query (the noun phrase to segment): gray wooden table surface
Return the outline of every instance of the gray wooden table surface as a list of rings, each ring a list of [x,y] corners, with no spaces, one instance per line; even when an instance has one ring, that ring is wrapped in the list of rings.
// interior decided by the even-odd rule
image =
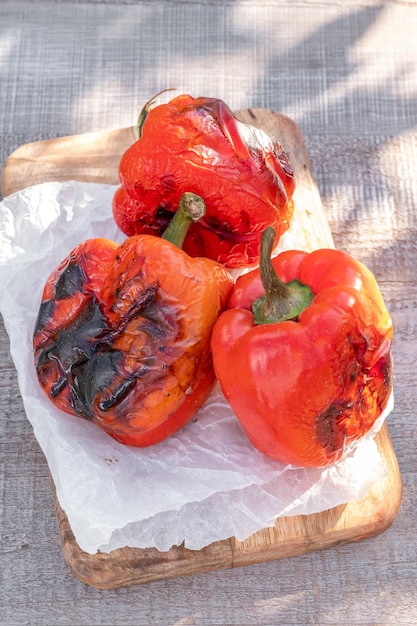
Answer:
[[[395,408],[388,421],[404,484],[402,507],[392,526],[382,534],[364,541],[281,561],[102,592],[82,583],[69,572],[62,555],[46,462],[25,416],[6,332],[0,324],[0,625],[154,625],[417,624],[416,586],[417,568],[417,452],[417,345],[416,287],[417,245],[417,2],[407,1],[222,0],[117,2],[93,0],[84,2],[8,1],[0,1],[0,167],[12,151],[28,141],[131,125],[142,103],[164,87],[175,87],[181,92],[222,98],[234,109],[253,107],[273,108],[292,117],[301,127],[336,244],[365,262],[376,275],[395,324]]]

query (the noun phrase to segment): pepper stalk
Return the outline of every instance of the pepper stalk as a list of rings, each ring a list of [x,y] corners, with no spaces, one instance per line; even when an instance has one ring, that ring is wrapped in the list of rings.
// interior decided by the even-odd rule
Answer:
[[[266,294],[253,302],[252,309],[256,324],[268,324],[277,323],[289,320],[297,321],[302,311],[308,307],[314,297],[314,293],[309,286],[301,283],[297,278],[285,284],[277,275],[272,263],[272,250],[275,238],[275,231],[272,227],[268,227],[262,232],[260,255],[260,276]]]
[[[178,208],[166,229],[162,235],[162,238],[181,248],[183,244],[191,223],[196,222],[205,215],[205,204],[204,199],[192,192],[184,192],[180,199]]]
[[[143,125],[149,113],[151,106],[154,104],[157,97],[166,92],[175,90],[175,88],[168,88],[163,90],[162,90],[156,94],[149,100],[145,104],[142,108],[140,112],[138,117],[137,124],[138,137],[141,138]]]

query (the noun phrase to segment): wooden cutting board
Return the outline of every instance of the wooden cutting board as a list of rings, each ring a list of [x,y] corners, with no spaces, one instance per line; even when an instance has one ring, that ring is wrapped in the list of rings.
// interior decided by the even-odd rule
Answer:
[[[91,555],[81,550],[76,542],[67,518],[58,501],[52,484],[64,557],[71,571],[83,582],[102,589],[114,588],[218,569],[229,568],[280,559],[366,538],[381,532],[390,526],[397,514],[401,501],[402,483],[398,465],[386,423],[375,439],[388,471],[387,477],[375,483],[364,498],[356,502],[343,505],[313,515],[278,518],[273,528],[261,530],[243,542],[232,538],[214,543],[199,551],[192,551],[180,546],[163,553],[155,549],[121,548],[108,554],[102,553]],[[2,173],[2,193],[6,196],[34,184],[50,181],[76,180],[114,184],[118,183],[117,169],[121,155],[136,138],[133,127],[42,141],[23,145],[10,155]],[[319,193],[313,177],[308,154],[298,127],[292,120],[278,113],[262,109],[237,111],[237,117],[269,132],[277,138],[289,155],[296,176],[297,190],[294,197],[296,222],[303,231],[307,250],[332,246],[333,242],[324,213]]]

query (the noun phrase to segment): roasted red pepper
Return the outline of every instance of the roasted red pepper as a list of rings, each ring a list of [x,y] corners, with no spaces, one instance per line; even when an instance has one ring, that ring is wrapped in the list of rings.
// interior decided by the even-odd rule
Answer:
[[[122,156],[119,167],[120,186],[114,195],[113,208],[115,220],[121,230],[129,236],[141,233],[161,235],[175,211],[182,192],[191,191],[204,198],[206,205],[206,216],[191,226],[184,243],[184,250],[192,256],[205,256],[232,268],[254,265],[258,262],[261,232],[270,224],[276,230],[276,242],[289,225],[293,210],[292,197],[295,183],[290,163],[280,144],[265,132],[237,120],[227,105],[219,99],[182,95],[152,109],[147,104],[140,118],[140,137]]]
[[[180,210],[163,239],[141,234],[128,238],[120,245],[105,239],[91,239],[77,246],[51,275],[46,283],[34,335],[34,350],[36,370],[40,384],[52,402],[63,411],[91,420],[121,443],[137,446],[146,446],[162,441],[189,421],[207,397],[215,381],[210,348],[210,338],[214,323],[225,306],[232,282],[226,269],[210,259],[192,258],[168,239],[180,243],[184,233],[172,233],[180,220],[188,221]]]
[[[299,466],[314,467],[326,466],[341,458],[348,445],[364,436],[387,405],[392,386],[391,344],[393,331],[391,320],[374,277],[366,267],[341,251],[324,249],[309,253],[298,251],[283,252],[271,261],[271,233],[266,230],[260,268],[238,278],[228,302],[228,309],[219,318],[212,335],[212,347],[215,371],[225,396],[254,446],[267,455],[279,461]]]

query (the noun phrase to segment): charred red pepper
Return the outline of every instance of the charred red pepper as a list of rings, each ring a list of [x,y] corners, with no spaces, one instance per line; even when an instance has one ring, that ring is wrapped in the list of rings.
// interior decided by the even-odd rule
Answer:
[[[50,276],[45,286],[33,340],[36,370],[40,384],[51,401],[64,411],[90,420],[122,443],[137,446],[147,446],[163,440],[187,423],[206,399],[215,381],[210,346],[210,338],[214,323],[225,306],[232,282],[226,269],[212,260],[190,257],[171,241],[180,243],[189,220],[180,209],[163,238],[141,235],[128,238],[120,246],[106,239],[91,239],[77,246]],[[191,207],[198,210],[193,219],[198,219],[202,209],[201,200],[191,197]]]
[[[272,234],[266,229],[260,268],[238,278],[228,302],[228,308],[216,323],[212,337],[212,347],[215,371],[225,396],[254,446],[267,455],[279,461],[299,466],[314,467],[325,466],[339,460],[348,445],[364,436],[387,405],[392,386],[391,344],[393,331],[391,320],[374,277],[365,266],[341,251],[330,249],[317,250],[311,253],[296,251],[283,252],[270,262]]]
[[[122,156],[119,166],[120,186],[114,195],[113,208],[115,220],[121,230],[129,236],[141,233],[161,235],[176,209],[180,196],[186,191],[191,191],[204,198],[206,205],[206,217],[191,226],[184,243],[184,250],[192,256],[205,256],[230,267],[252,266],[258,262],[261,232],[270,224],[276,230],[276,242],[289,225],[293,208],[291,200],[295,185],[292,169],[287,156],[278,142],[263,131],[237,120],[227,105],[219,99],[182,95],[152,109],[147,104],[140,118],[140,137]]]

